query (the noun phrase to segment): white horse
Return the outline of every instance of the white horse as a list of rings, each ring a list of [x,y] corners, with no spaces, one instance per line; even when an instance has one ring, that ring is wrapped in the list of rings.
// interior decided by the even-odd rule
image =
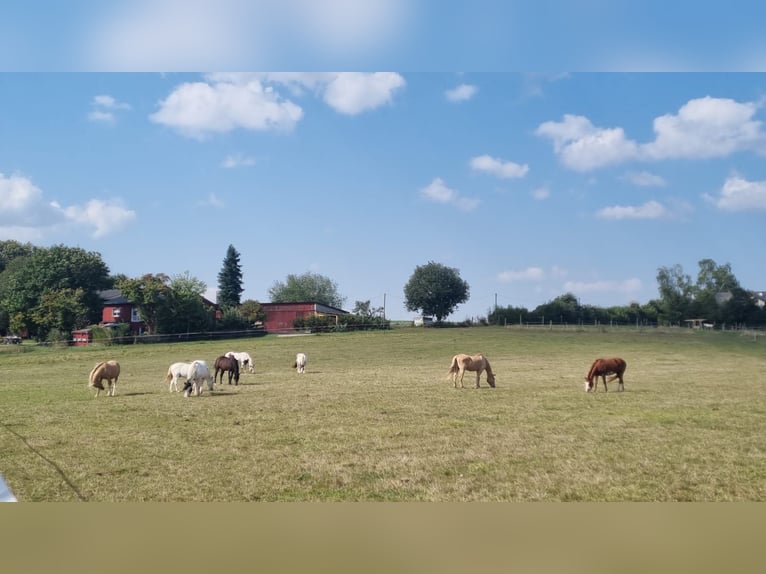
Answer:
[[[253,361],[249,353],[245,352],[230,352],[225,353],[225,356],[235,358],[239,363],[240,367],[240,371],[245,371],[246,368],[250,373],[255,373],[254,365]]]
[[[201,396],[203,389],[203,382],[207,382],[209,390],[213,392],[214,386],[213,378],[205,361],[199,360],[191,362],[188,372],[187,380],[184,386],[184,396],[189,397],[192,393],[196,396]]]
[[[205,361],[201,360],[197,360],[192,362],[179,362],[171,364],[164,380],[169,383],[169,391],[173,393],[174,389],[177,393],[179,391],[177,383],[179,378],[185,378],[188,382],[190,369],[195,361],[206,365]]]
[[[295,362],[292,368],[296,368],[298,373],[304,373],[307,361],[307,356],[303,353],[297,353]]]

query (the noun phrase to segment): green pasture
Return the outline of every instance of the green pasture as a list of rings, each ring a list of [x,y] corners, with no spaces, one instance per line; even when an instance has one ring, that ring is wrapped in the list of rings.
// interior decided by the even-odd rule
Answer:
[[[412,329],[189,343],[55,349],[25,345],[0,348],[0,473],[21,501],[766,501],[766,341],[752,334],[627,328],[612,329],[475,327],[447,329]],[[197,398],[169,392],[163,377],[171,361],[214,358],[230,350],[251,352],[257,373],[243,373],[239,386],[219,385]],[[454,389],[447,376],[450,359],[457,352],[486,354],[497,376],[497,388],[474,388],[474,375],[466,374],[464,389]],[[626,358],[625,392],[583,392],[582,380],[594,357],[616,355]],[[115,397],[94,396],[86,381],[93,364],[113,357],[123,366]],[[291,367],[296,351],[308,354],[307,374],[299,375]]]

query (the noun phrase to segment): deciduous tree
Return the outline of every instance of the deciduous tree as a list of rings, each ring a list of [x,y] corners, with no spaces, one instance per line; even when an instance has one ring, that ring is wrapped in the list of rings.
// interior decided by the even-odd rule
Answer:
[[[316,273],[308,272],[301,275],[288,275],[285,282],[275,282],[269,290],[271,301],[276,303],[283,302],[315,302],[334,307],[341,308],[345,300],[338,292],[337,284],[329,278]]]
[[[454,311],[458,305],[467,301],[469,297],[469,284],[461,278],[458,270],[430,261],[427,265],[417,266],[404,289],[406,310],[413,311],[421,310],[423,314],[434,316],[440,322]]]

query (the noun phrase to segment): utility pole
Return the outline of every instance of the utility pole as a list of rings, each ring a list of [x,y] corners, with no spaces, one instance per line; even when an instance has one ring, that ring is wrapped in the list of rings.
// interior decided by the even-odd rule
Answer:
[[[383,317],[384,321],[386,317],[385,311],[386,307],[386,293],[384,293],[383,296]]]

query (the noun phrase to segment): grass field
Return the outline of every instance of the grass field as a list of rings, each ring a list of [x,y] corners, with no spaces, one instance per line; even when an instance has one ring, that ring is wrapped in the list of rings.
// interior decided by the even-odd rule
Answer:
[[[766,341],[751,335],[685,330],[484,328],[460,329],[396,329],[392,331],[191,343],[52,349],[27,346],[0,348],[0,473],[21,501],[766,501]],[[248,350],[255,360],[256,374],[243,374],[239,386],[220,385],[197,398],[169,392],[163,378],[170,362],[200,358],[209,361],[229,350]],[[447,376],[450,357],[457,352],[486,353],[497,376],[497,388],[473,388],[473,375],[466,374],[466,389],[454,389]],[[628,361],[624,392],[583,393],[582,379],[594,357],[618,354]],[[111,357],[121,362],[122,372],[115,397],[93,397],[86,378],[94,363]],[[290,368],[297,350],[309,355],[307,374],[299,375]]]

